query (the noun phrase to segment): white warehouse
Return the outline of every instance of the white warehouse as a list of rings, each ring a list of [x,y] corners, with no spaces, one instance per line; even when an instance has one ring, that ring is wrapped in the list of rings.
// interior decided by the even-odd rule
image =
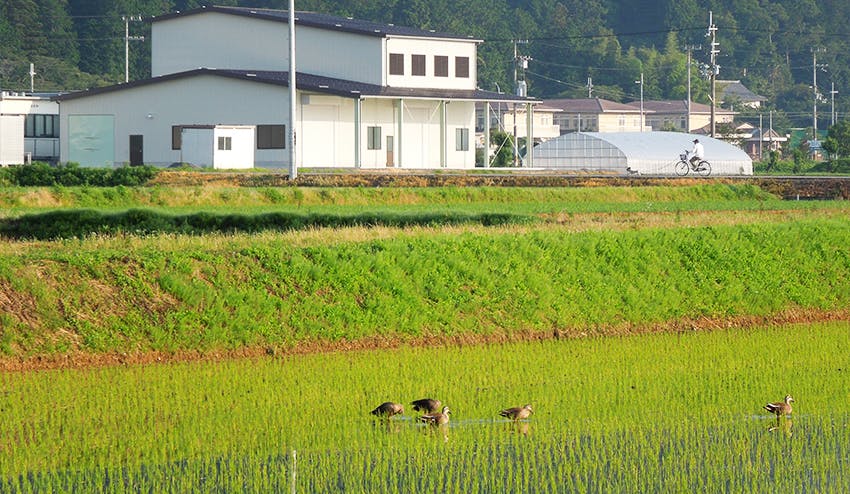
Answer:
[[[313,13],[296,14],[296,158],[298,167],[409,168],[471,168],[475,166],[475,102],[496,102],[520,105],[531,114],[535,99],[477,90],[477,40],[466,37]],[[255,130],[254,166],[288,168],[287,129],[289,114],[287,11],[225,7],[208,7],[152,18],[152,78],[59,96],[61,161],[90,166],[114,166],[127,163],[165,166],[183,161],[182,129],[203,126],[253,126]]]

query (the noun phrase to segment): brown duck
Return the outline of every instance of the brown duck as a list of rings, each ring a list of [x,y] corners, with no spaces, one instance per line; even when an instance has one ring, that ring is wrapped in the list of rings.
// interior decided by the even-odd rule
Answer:
[[[427,413],[436,414],[441,408],[442,404],[440,400],[428,398],[424,398],[411,402],[414,411],[421,411]]]
[[[790,395],[786,395],[784,401],[775,402],[766,404],[763,408],[767,411],[776,415],[777,417],[790,415],[792,412],[792,406],[789,404],[795,400]]]
[[[398,403],[388,402],[384,402],[369,413],[376,416],[389,418],[395,415],[402,414],[404,413],[404,409],[402,405]]]
[[[450,410],[448,406],[443,406],[441,413],[436,413],[420,416],[419,419],[421,421],[431,425],[445,425],[449,423],[449,418]]]
[[[528,418],[533,412],[531,404],[527,404],[522,407],[515,407],[502,410],[499,413],[500,416],[510,419],[514,421],[523,420]]]

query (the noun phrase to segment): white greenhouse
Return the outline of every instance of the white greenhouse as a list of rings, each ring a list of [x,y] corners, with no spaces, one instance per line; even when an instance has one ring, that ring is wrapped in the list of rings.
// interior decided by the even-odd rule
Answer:
[[[651,175],[676,175],[674,168],[682,152],[692,150],[694,139],[699,139],[704,146],[706,160],[712,164],[712,175],[752,175],[752,160],[743,150],[724,141],[706,136],[674,132],[633,132],[611,133],[580,132],[566,134],[538,145],[533,150],[533,167],[543,169],[583,172],[632,173]]]

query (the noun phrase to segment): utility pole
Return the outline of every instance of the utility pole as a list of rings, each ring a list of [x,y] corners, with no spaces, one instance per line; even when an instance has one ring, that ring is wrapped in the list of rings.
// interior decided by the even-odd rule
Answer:
[[[142,18],[138,15],[133,16],[122,16],[122,20],[124,21],[125,33],[124,39],[125,45],[125,83],[129,82],[129,41],[144,41],[144,36],[129,36],[129,21],[141,22]]]
[[[835,95],[839,92],[835,90],[834,82],[833,81],[831,84],[830,96],[831,94],[831,125],[835,125],[836,121],[835,104]]]
[[[289,140],[289,158],[290,162],[289,171],[289,179],[294,181],[297,177],[296,148],[296,72],[295,49],[295,28],[296,16],[294,4],[294,0],[289,0],[288,11],[289,56]],[[359,146],[360,142],[355,144]]]
[[[640,75],[640,80],[634,82],[640,85],[640,131],[643,132],[644,130],[645,115],[644,112],[644,74],[642,71]]]
[[[30,77],[30,92],[33,93],[34,91],[34,77],[36,74],[33,63],[30,63],[29,75]]]
[[[819,65],[817,62],[817,53],[826,51],[824,48],[813,48],[811,49],[813,56],[813,128],[813,140],[818,141],[817,105],[819,97],[817,85],[817,73],[818,69],[827,67],[826,63]]]
[[[592,92],[593,88],[592,77],[588,76],[587,81],[588,98],[592,98]]]
[[[686,45],[687,57],[687,100],[686,104],[687,110],[687,119],[685,127],[686,132],[690,132],[690,128],[692,107],[691,103],[692,99],[691,88],[691,76],[692,54],[693,49],[701,49],[701,46],[691,45]]]
[[[717,28],[714,24],[713,19],[713,12],[709,11],[709,24],[707,37],[710,37],[710,65],[711,105],[711,117],[710,115],[711,126],[710,137],[716,137],[716,77],[719,72],[719,66],[716,62],[716,58],[719,51],[719,44],[716,40],[716,36]]]
[[[526,96],[525,68],[527,68],[528,62],[532,58],[525,56],[519,56],[517,46],[519,44],[527,44],[529,40],[513,40],[514,54],[514,76],[515,96]],[[517,116],[516,103],[513,103],[513,136],[514,168],[519,165],[518,141],[517,128]],[[518,72],[521,68],[521,80],[519,77]]]

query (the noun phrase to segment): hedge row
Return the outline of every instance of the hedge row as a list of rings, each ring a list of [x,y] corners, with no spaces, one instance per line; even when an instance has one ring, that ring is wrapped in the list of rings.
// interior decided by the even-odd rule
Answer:
[[[86,168],[74,163],[64,165],[54,166],[41,162],[36,162],[28,165],[0,168],[0,186],[136,186],[145,184],[158,173],[159,169],[149,166],[142,166],[111,168]]]
[[[414,226],[433,226],[463,224],[480,224],[486,226],[529,222],[530,217],[507,213],[467,213],[445,212],[407,214],[387,213],[364,213],[353,215],[287,213],[283,212],[256,214],[221,214],[202,212],[184,215],[173,215],[151,210],[133,209],[117,213],[106,213],[96,210],[82,209],[78,210],[60,210],[0,220],[0,236],[12,239],[27,239],[52,240],[66,238],[82,238],[92,234],[107,234],[126,233],[142,235],[164,233],[198,234],[273,231],[286,231],[326,227],[383,226],[400,228]]]

